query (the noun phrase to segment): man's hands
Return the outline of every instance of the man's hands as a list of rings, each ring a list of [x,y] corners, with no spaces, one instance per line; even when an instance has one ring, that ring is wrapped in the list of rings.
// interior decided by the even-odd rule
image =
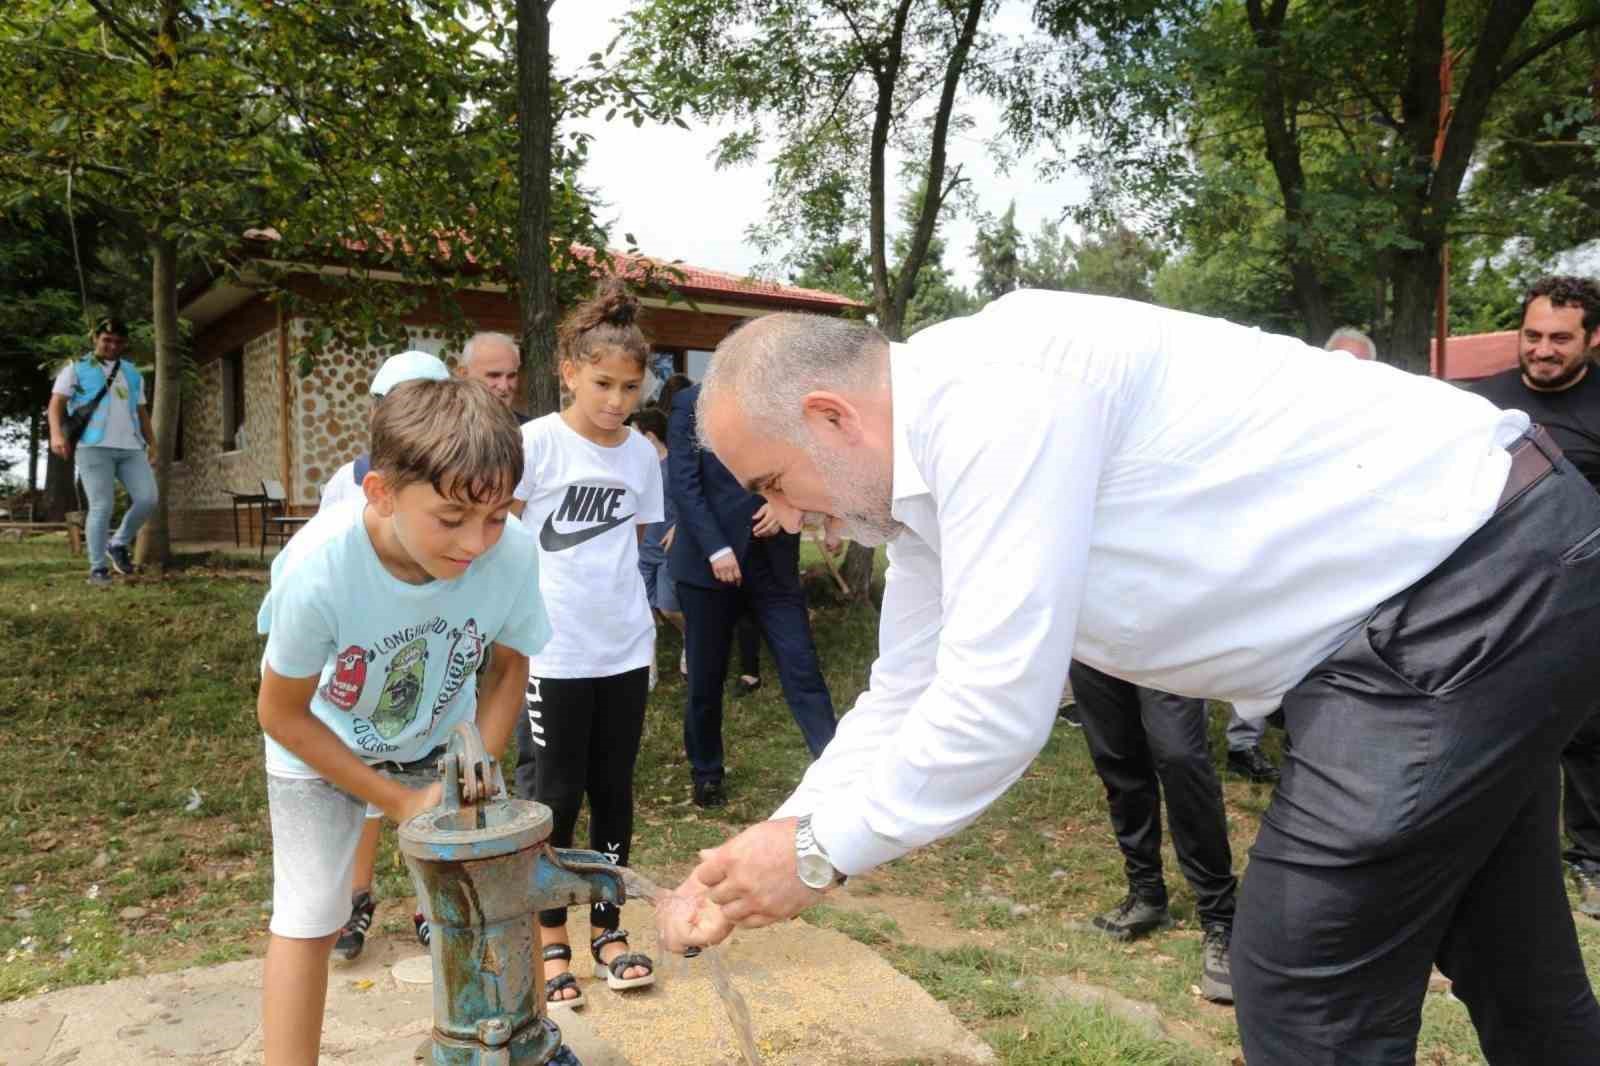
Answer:
[[[63,460],[71,460],[73,448],[63,435],[52,434],[50,441],[50,451]]]
[[[676,890],[658,900],[655,905],[658,940],[663,950],[681,953],[688,949],[718,944],[734,930],[718,906],[709,900],[706,887],[692,874]]]
[[[737,586],[742,583],[742,574],[735,554],[730,551],[709,563],[715,578],[721,583]]]
[[[664,553],[670,551],[675,539],[676,523],[666,530],[661,539],[661,548]]]
[[[790,918],[820,900],[823,894],[802,884],[796,870],[795,839],[795,817],[754,824],[718,848],[701,851],[701,863],[678,889],[669,905],[658,907],[657,920],[661,943],[666,950],[681,951],[687,947],[717,944],[736,927],[757,928]]]

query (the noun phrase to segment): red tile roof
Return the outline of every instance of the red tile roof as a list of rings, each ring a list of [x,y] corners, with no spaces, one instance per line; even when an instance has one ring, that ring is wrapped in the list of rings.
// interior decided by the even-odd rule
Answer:
[[[691,299],[717,299],[759,303],[767,307],[775,303],[799,310],[837,312],[850,309],[868,310],[870,306],[838,294],[700,267],[680,261],[668,261],[612,249],[608,251],[624,280],[649,275]],[[575,258],[586,259],[593,252],[584,246],[574,245]]]
[[[754,278],[697,266],[680,261],[669,261],[612,249],[608,252],[625,280],[649,276],[691,300],[716,299],[830,313],[852,310],[870,310],[870,305],[834,293]],[[282,239],[277,231],[270,228],[246,230],[245,239],[271,244]],[[575,258],[586,260],[594,255],[592,248],[576,244],[571,247]],[[345,240],[344,246],[359,255],[367,247],[359,241]],[[445,240],[440,237],[441,252],[449,251]],[[470,253],[466,257],[469,263],[476,263]]]
[[[1439,365],[1436,342],[1430,342],[1430,365],[1434,376],[1451,381],[1471,381],[1491,376],[1516,366],[1518,361],[1517,330],[1448,337],[1445,344],[1443,366]]]

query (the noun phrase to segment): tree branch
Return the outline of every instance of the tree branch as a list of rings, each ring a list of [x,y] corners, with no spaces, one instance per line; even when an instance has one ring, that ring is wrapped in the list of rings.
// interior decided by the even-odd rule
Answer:
[[[154,62],[154,52],[136,36],[133,28],[128,26],[119,16],[108,8],[103,0],[88,0],[89,5],[100,17],[102,23],[108,30],[137,54],[147,63]]]
[[[917,275],[928,251],[946,193],[944,183],[949,127],[958,87],[965,73],[968,58],[983,12],[986,0],[968,0],[967,7],[955,44],[945,65],[943,84],[932,132],[929,165],[924,178],[923,199],[910,245],[901,263],[895,296],[896,304],[903,311],[914,291]]]
[[[1497,89],[1536,59],[1574,37],[1591,29],[1600,28],[1600,13],[1576,21],[1551,34],[1516,57],[1507,61],[1500,69],[1493,86]]]

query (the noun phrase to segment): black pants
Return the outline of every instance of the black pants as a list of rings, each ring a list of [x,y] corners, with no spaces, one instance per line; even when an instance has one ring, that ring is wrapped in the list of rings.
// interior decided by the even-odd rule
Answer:
[[[1123,856],[1129,889],[1142,899],[1164,906],[1168,900],[1161,859],[1161,812],[1163,799],[1180,867],[1195,894],[1201,923],[1233,924],[1236,888],[1220,783],[1209,753],[1206,701],[1145,689],[1073,660],[1069,673],[1091,757],[1106,791],[1113,830]]]
[[[1564,750],[1561,760],[1565,783],[1562,809],[1569,845],[1564,857],[1566,861],[1600,868],[1600,713],[1587,720]]]
[[[766,553],[751,551],[741,586],[725,586],[713,589],[679,582],[676,589],[684,615],[689,697],[684,726],[685,748],[695,782],[721,781],[725,773],[722,735],[723,695],[731,643],[740,617],[748,611],[754,614],[771,653],[786,702],[812,756],[818,756],[836,732],[836,717],[829,692],[822,675],[800,586],[774,582],[766,572]]]
[[[753,612],[747,612],[738,624],[737,633],[737,640],[740,676],[760,678],[760,644],[761,634],[759,622]]]
[[[590,847],[622,866],[628,863],[633,819],[633,772],[641,741],[648,690],[648,668],[642,667],[619,675],[581,679],[529,678],[525,711],[517,726],[518,764],[515,776],[516,795],[548,805],[553,812],[552,847],[571,847],[577,816],[586,795],[590,811]],[[618,928],[620,912],[614,905],[603,902],[591,905],[591,925],[607,930]],[[540,925],[556,929],[566,923],[566,907],[539,911]]]
[[[1557,812],[1559,755],[1595,706],[1600,674],[1593,636],[1600,628],[1600,498],[1564,459],[1551,474],[1506,506],[1423,580],[1380,605],[1348,641],[1287,694],[1282,704],[1291,745],[1245,875],[1230,956],[1243,1051],[1251,1066],[1412,1064],[1430,965],[1437,963],[1469,1010],[1489,1063],[1535,1066],[1600,1062],[1600,1011],[1587,978],[1562,880]]]

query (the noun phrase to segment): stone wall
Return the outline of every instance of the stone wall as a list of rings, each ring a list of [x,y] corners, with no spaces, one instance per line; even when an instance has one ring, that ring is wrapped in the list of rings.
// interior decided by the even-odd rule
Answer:
[[[314,508],[326,481],[343,465],[366,449],[370,398],[368,387],[372,378],[390,351],[371,347],[353,349],[340,347],[330,350],[318,358],[310,376],[298,382],[292,426],[295,460],[295,483],[292,494],[296,504]],[[408,326],[409,347],[439,355],[454,369],[454,353],[444,354],[445,340],[443,330]],[[304,320],[295,320],[291,337],[291,365],[295,357],[292,352],[307,330]]]
[[[229,492],[259,493],[262,478],[281,479],[279,432],[278,332],[265,311],[255,308],[264,330],[243,344],[245,420],[235,450],[222,451],[223,400],[221,351],[199,351],[199,377],[184,400],[184,459],[173,466],[172,517],[175,537],[186,539],[217,537],[222,515],[231,521]],[[288,485],[291,507],[300,514],[314,512],[323,486],[339,467],[366,449],[370,380],[389,351],[371,347],[335,348],[318,357],[309,376],[302,380],[296,370],[300,350],[311,327],[306,319],[293,319],[288,325],[291,477]],[[732,316],[700,313],[681,308],[646,308],[640,322],[659,346],[710,348],[740,319]],[[444,331],[425,324],[408,326],[410,347],[438,354],[454,369],[458,352],[446,352]],[[235,337],[257,327],[258,319],[242,313],[223,322],[235,328],[219,332]],[[515,327],[481,314],[476,324],[515,332]],[[493,298],[510,306],[502,295]]]
[[[278,429],[277,330],[269,329],[243,345],[244,419],[234,450],[223,451],[223,353],[200,353],[205,360],[183,402],[183,459],[172,466],[172,519],[175,536],[181,539],[205,535],[195,524],[199,511],[230,507],[229,492],[260,493],[262,478],[279,478]]]

